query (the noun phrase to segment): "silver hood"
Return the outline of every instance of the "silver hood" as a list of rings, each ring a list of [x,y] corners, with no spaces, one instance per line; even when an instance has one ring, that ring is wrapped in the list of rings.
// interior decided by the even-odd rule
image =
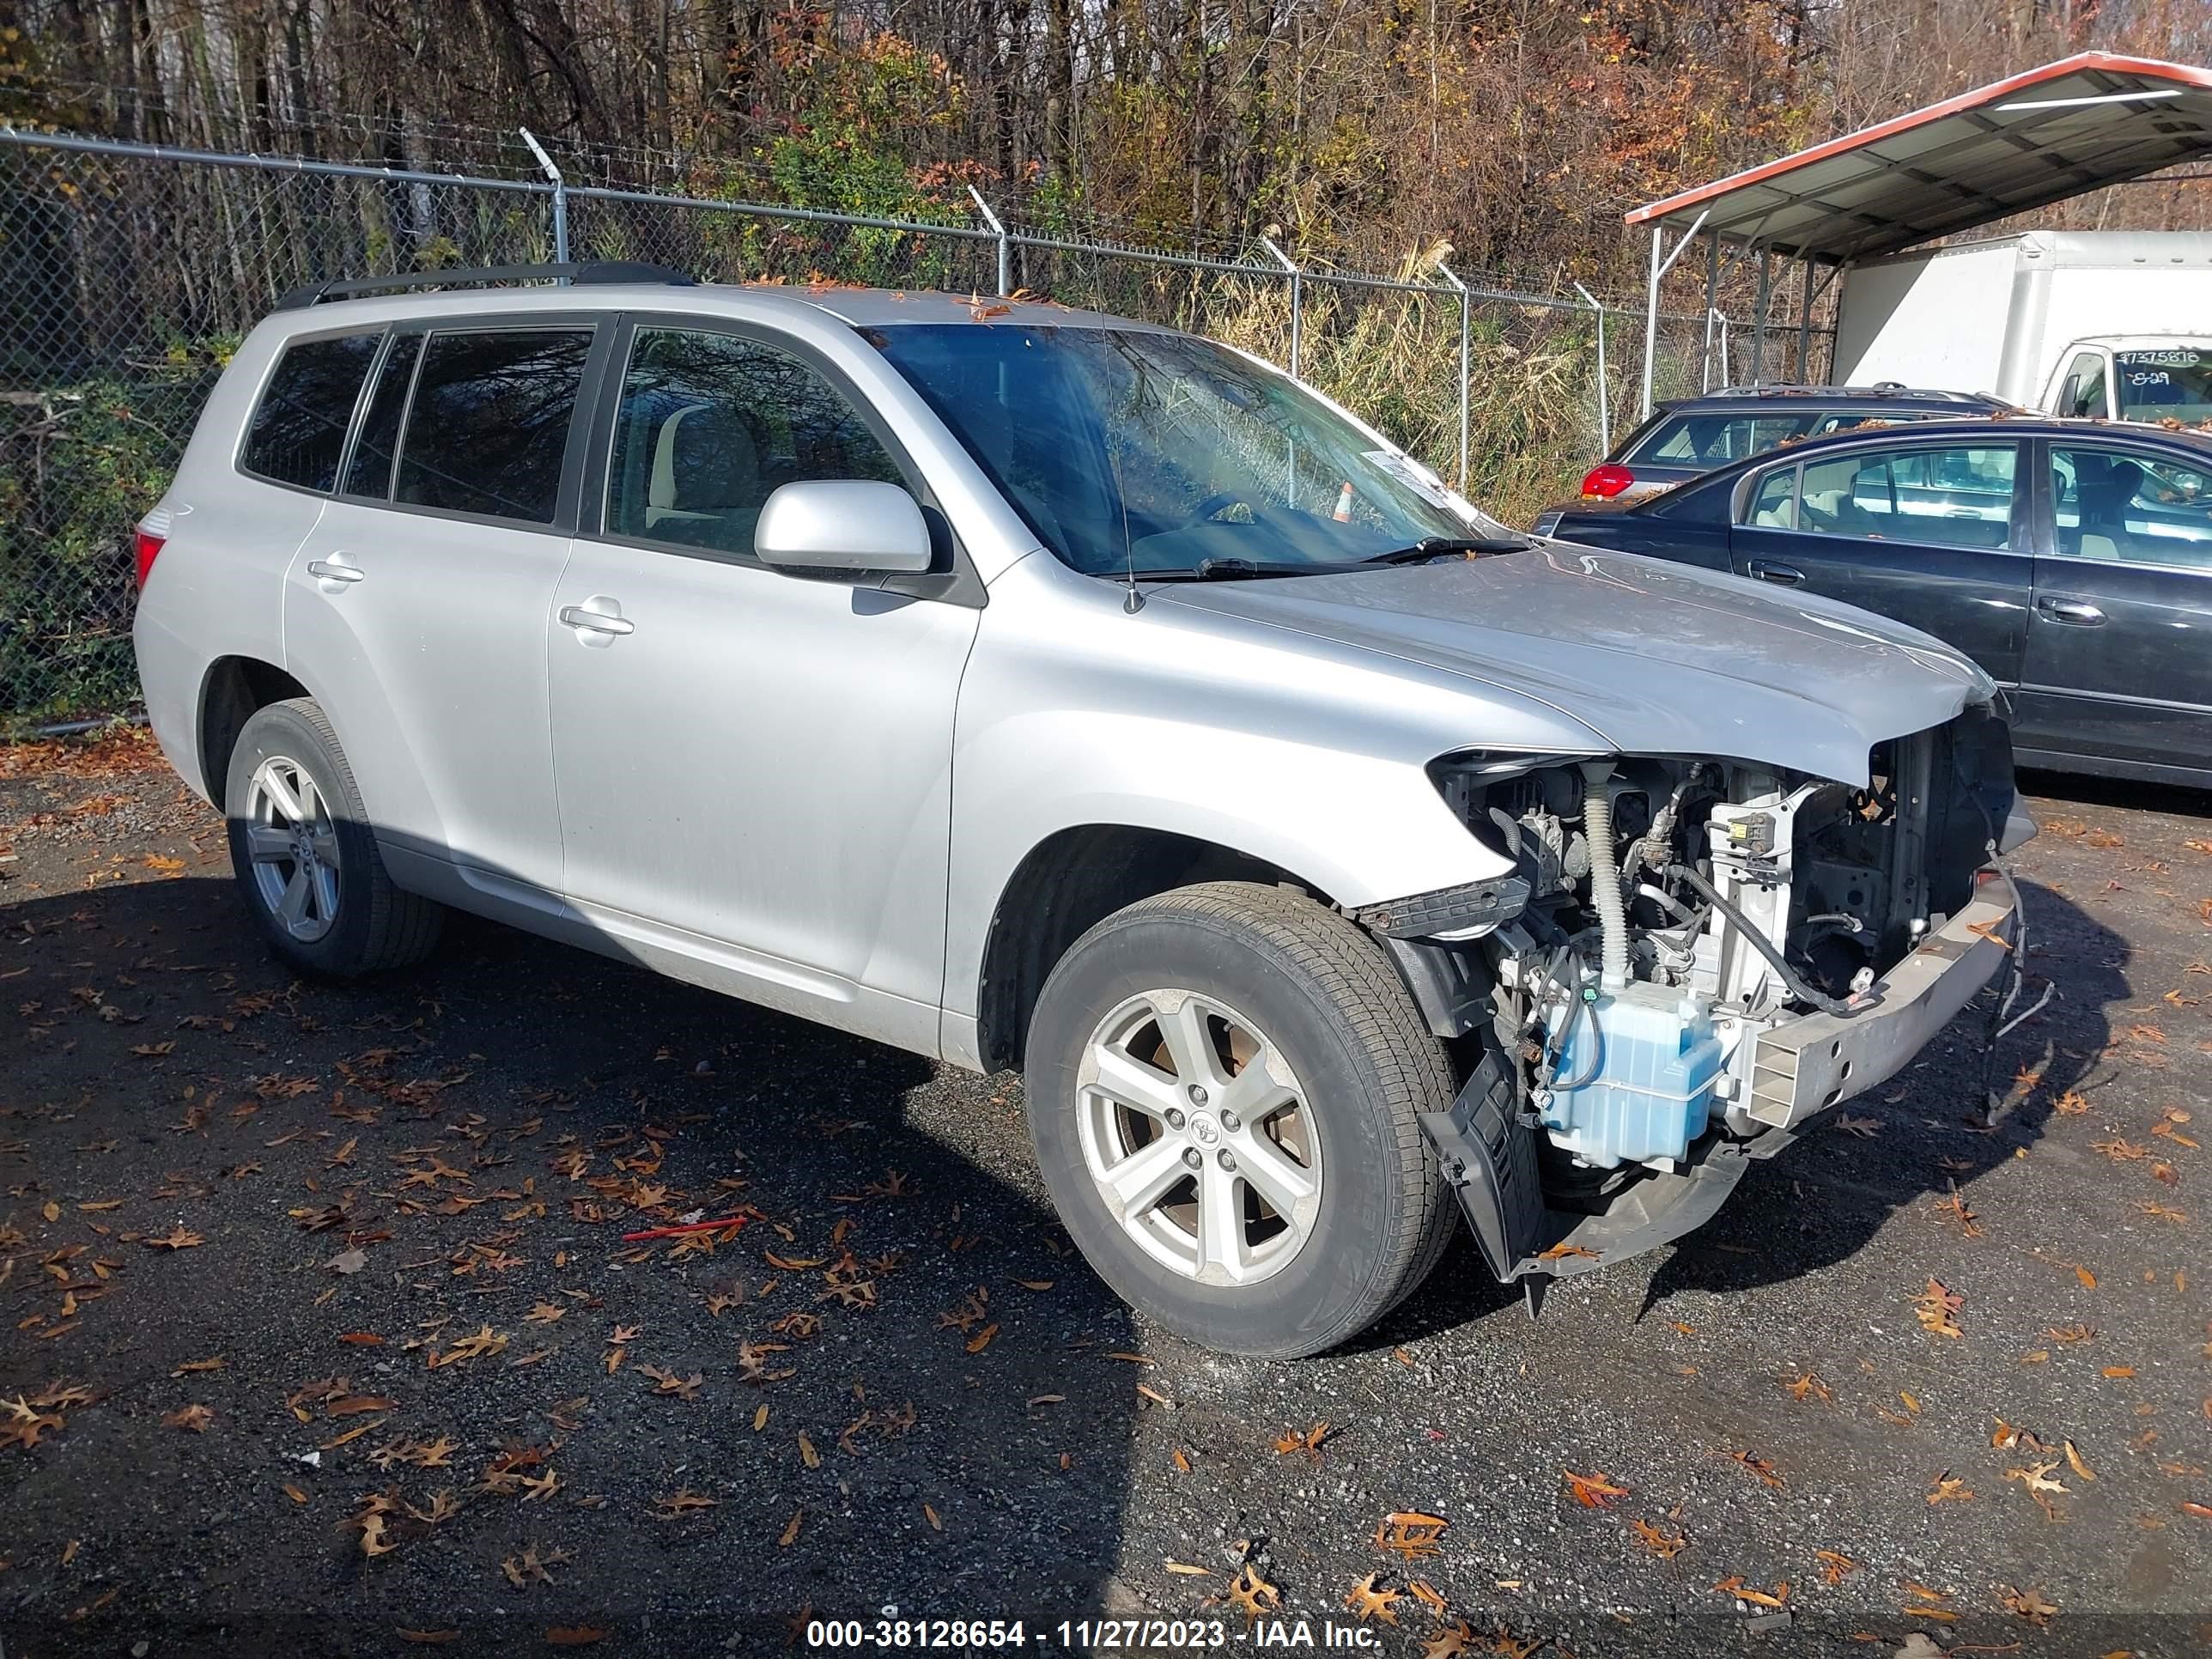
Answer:
[[[1757,761],[1863,787],[1875,742],[1933,726],[1992,696],[1995,685],[1973,663],[1928,635],[1838,602],[1782,591],[1718,572],[1554,542],[1510,555],[1336,574],[1157,587],[1154,599],[1298,632],[1462,676],[1551,706],[1591,730],[1598,748],[1624,753],[1698,755]]]

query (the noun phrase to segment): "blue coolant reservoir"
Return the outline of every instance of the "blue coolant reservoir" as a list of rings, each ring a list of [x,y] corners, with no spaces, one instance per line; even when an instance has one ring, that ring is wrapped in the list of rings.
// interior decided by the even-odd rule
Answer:
[[[1723,1049],[1709,1007],[1679,991],[1637,981],[1586,1006],[1577,1019],[1554,1077],[1580,1086],[1554,1089],[1540,1106],[1540,1116],[1556,1144],[1593,1165],[1607,1168],[1656,1158],[1680,1158],[1705,1128],[1716,1083],[1723,1066]]]

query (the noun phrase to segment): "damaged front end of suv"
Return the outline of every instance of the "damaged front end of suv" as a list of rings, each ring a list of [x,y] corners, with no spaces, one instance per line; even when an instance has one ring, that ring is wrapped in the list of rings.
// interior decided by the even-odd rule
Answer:
[[[1772,1156],[1815,1118],[1890,1078],[1994,978],[2017,972],[2018,896],[2002,860],[2033,828],[2015,812],[2009,746],[2001,718],[1983,704],[1936,726],[1877,744],[1859,785],[1727,757],[1460,753],[1431,768],[1438,788],[1473,834],[1511,865],[1510,875],[1363,910],[1358,919],[1387,942],[1443,1036],[1466,1039],[1477,1057],[1452,1109],[1422,1120],[1493,1272],[1537,1293],[1544,1283],[1633,1256],[1684,1234],[1710,1218],[1754,1159]]]

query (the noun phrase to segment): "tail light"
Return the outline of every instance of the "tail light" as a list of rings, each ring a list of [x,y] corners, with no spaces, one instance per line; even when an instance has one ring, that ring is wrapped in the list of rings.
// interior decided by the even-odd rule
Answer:
[[[135,571],[137,587],[143,590],[155,560],[164,546],[171,531],[174,511],[164,502],[149,511],[136,527],[134,533]]]
[[[1610,499],[1620,495],[1635,483],[1634,474],[1627,467],[1613,464],[1602,464],[1590,471],[1581,483],[1580,492],[1584,498]]]
[[[166,538],[150,533],[143,527],[135,532],[135,561],[137,586],[141,591],[144,587],[156,558],[165,544]]]

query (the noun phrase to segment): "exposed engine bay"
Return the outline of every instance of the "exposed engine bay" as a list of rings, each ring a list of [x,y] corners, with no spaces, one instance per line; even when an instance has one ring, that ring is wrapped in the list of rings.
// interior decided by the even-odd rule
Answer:
[[[1482,1071],[1453,1115],[1462,1145],[1431,1126],[1447,1164],[1486,1149],[1495,1182],[1524,1187],[1515,1201],[1554,1212],[1601,1216],[1638,1186],[1689,1174],[1719,1154],[1766,1156],[1809,1117],[1891,1076],[2002,963],[2016,899],[1997,866],[2014,802],[2008,744],[1997,716],[1976,708],[1942,726],[1878,744],[1863,787],[1723,758],[1460,756],[1437,767],[1438,787],[1472,832],[1513,863],[1512,876],[1450,896],[1432,895],[1370,920],[1402,953],[1408,933],[1457,957],[1468,990],[1486,989]],[[1665,1198],[1654,1189],[1634,1201],[1645,1223]],[[2007,897],[1981,900],[1986,873]],[[1497,1118],[1502,1135],[1474,1121],[1480,1110]],[[1516,1176],[1524,1139],[1534,1170]]]

